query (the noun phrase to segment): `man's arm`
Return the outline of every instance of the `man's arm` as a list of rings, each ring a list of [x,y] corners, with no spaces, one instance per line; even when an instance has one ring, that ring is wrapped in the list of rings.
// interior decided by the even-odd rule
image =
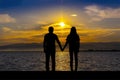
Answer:
[[[65,49],[69,41],[69,36],[67,36],[66,42],[63,48],[63,51]]]
[[[56,35],[56,40],[61,50],[62,52],[63,50],[61,44],[57,36]]]

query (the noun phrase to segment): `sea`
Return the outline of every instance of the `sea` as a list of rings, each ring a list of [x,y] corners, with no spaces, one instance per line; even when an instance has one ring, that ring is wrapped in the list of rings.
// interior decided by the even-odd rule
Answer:
[[[0,51],[0,71],[45,71],[45,53],[41,51]],[[120,71],[120,52],[79,52],[78,55],[78,71]],[[70,63],[69,52],[56,52],[56,71],[70,71],[70,67],[69,65]],[[50,65],[51,67],[51,63],[50,61]]]

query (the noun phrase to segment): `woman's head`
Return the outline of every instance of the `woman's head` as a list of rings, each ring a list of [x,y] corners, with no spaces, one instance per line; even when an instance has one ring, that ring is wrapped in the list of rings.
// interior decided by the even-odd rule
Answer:
[[[76,33],[76,29],[77,28],[73,27],[72,26],[70,34],[76,34],[77,32]]]

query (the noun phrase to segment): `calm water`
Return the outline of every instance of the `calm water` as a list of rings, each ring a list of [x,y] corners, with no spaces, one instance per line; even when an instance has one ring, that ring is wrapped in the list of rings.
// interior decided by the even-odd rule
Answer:
[[[0,71],[45,71],[45,57],[44,53],[37,51],[17,51],[11,52],[13,51],[9,52],[11,51],[7,52],[9,51],[5,52],[0,52]],[[79,64],[78,71],[120,71],[120,52],[80,52],[79,55]],[[56,57],[56,70],[59,71],[70,71],[69,62],[69,53],[67,52],[57,52]]]

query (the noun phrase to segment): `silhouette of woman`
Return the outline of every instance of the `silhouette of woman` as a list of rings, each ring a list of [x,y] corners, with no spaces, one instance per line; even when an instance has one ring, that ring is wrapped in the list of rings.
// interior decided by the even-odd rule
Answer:
[[[64,50],[68,43],[69,44],[69,48],[70,62],[70,66],[72,72],[73,70],[73,55],[75,59],[75,71],[77,71],[78,63],[78,55],[80,44],[80,40],[79,36],[76,31],[76,28],[74,27],[72,27],[70,33],[67,37],[65,45],[63,49]]]

